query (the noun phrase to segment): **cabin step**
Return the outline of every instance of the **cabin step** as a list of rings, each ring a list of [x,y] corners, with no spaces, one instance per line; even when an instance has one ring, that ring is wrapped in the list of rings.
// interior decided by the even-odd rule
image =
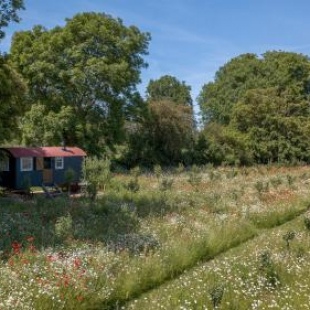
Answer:
[[[63,195],[63,193],[60,187],[57,186],[57,184],[45,184],[43,182],[41,186],[44,193],[47,198],[55,198],[55,197]]]

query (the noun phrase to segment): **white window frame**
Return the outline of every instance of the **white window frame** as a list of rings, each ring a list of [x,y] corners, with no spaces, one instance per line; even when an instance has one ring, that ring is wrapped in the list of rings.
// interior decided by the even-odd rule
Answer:
[[[64,157],[55,157],[55,168],[56,170],[60,170],[64,169]]]
[[[4,171],[6,172],[10,171],[9,161],[9,157],[6,156],[0,159],[0,171]]]
[[[33,157],[21,157],[20,160],[20,170],[23,171],[32,171],[33,169]]]

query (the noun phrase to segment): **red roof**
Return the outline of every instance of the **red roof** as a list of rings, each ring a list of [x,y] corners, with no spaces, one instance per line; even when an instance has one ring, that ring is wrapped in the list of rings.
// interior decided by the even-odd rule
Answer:
[[[63,157],[86,156],[86,153],[81,149],[77,147],[68,147],[64,148],[60,146],[58,147],[14,147],[2,148],[9,151],[13,156],[14,157],[18,158],[23,157]]]

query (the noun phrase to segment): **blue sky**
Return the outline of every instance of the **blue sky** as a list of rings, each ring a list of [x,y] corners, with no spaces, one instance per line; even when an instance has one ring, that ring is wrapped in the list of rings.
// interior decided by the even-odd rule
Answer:
[[[142,82],[138,89],[144,96],[146,86],[150,79],[156,79],[164,75],[171,75],[191,86],[193,99],[195,100],[203,85],[213,80],[216,71],[234,56],[249,52],[259,55],[268,50],[280,50],[297,52],[310,55],[310,41],[309,37],[310,23],[310,1],[302,0],[200,0],[67,0],[46,1],[42,0],[25,0],[26,11],[21,12],[22,21],[18,24],[11,24],[6,30],[7,36],[0,44],[0,51],[9,51],[11,36],[14,31],[31,29],[34,25],[41,24],[49,29],[57,25],[64,25],[65,19],[73,16],[77,13],[90,11],[103,12],[122,19],[125,25],[134,25],[144,32],[150,32],[152,37],[149,47],[149,55],[144,59],[149,63],[149,67],[142,71]]]

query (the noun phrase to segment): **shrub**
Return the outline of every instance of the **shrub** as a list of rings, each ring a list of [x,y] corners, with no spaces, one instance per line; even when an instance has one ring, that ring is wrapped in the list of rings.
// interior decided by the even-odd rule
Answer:
[[[83,167],[83,175],[84,179],[87,183],[86,188],[86,193],[91,200],[95,200],[100,189],[104,191],[109,183],[111,178],[110,165],[110,160],[106,159],[104,160],[100,160],[95,157],[93,158],[87,158]]]
[[[308,217],[304,217],[304,224],[307,230],[310,231],[310,218]]]

